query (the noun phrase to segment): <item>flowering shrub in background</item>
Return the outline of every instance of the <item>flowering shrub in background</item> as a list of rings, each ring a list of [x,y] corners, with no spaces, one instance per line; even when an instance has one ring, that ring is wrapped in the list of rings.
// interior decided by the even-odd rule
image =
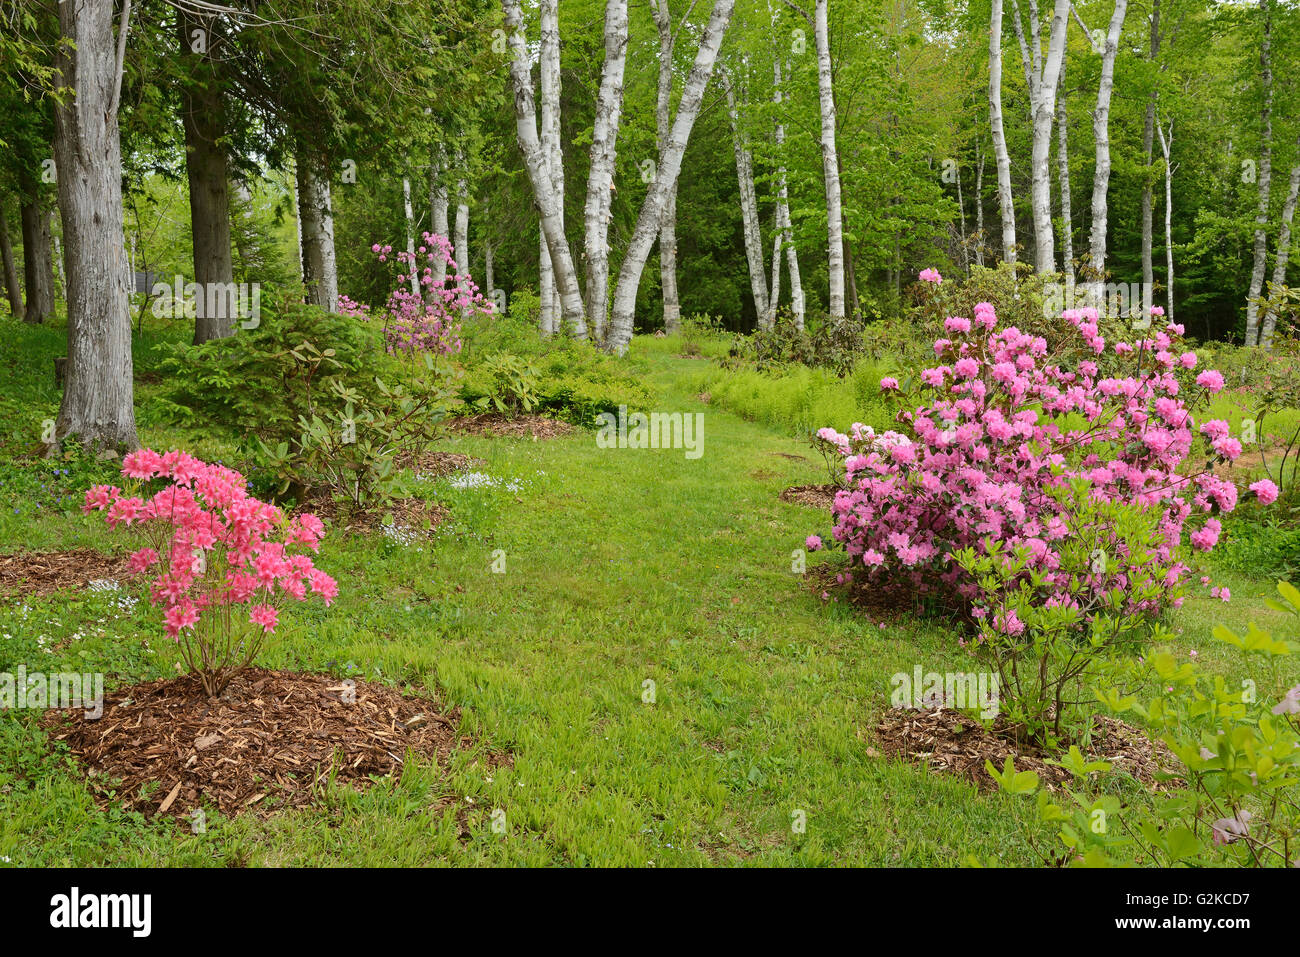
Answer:
[[[1140,341],[1106,343],[1092,309],[1063,313],[1076,339],[1059,352],[1099,356],[1108,350],[1129,364],[1124,377],[1103,375],[1092,358],[1063,365],[1042,338],[1013,328],[998,329],[994,306],[980,302],[973,318],[949,317],[933,347],[937,362],[905,390],[895,378],[882,379],[880,388],[898,397],[905,432],[880,434],[856,424],[848,436],[823,428],[817,439],[843,462],[844,478],[833,503],[834,539],[852,559],[846,576],[876,588],[908,590],[977,624],[980,641],[1004,674],[1005,696],[1025,704],[1024,719],[1042,722],[1053,707],[1058,731],[1066,685],[1083,671],[1050,667],[1079,659],[1055,640],[1083,638],[1095,651],[1139,632],[1139,625],[1182,601],[1189,547],[1209,552],[1220,537],[1219,514],[1233,511],[1239,490],[1210,467],[1239,457],[1242,448],[1222,419],[1197,423],[1192,411],[1224,386],[1221,375],[1211,370],[1196,373],[1197,356],[1179,346],[1183,327],[1171,324]],[[1040,680],[1018,668],[1028,646],[1045,633],[1051,647],[1034,648]],[[1271,482],[1251,487],[1262,502],[1277,497]]]
[[[276,629],[279,608],[286,599],[305,601],[309,593],[321,595],[328,607],[339,591],[334,578],[316,568],[304,550],[315,552],[325,529],[319,519],[309,513],[287,518],[279,508],[248,496],[243,475],[229,468],[208,463],[176,450],[164,454],[145,448],[125,456],[121,474],[140,486],[161,478],[167,484],[151,496],[131,495],[115,486],[97,485],[86,492],[83,512],[102,511],[110,528],[136,526],[150,544],[131,555],[131,570],[138,574],[155,569],[150,602],[163,608],[166,632],[180,644],[185,661],[211,697],[221,694],[233,675],[253,660],[264,636]]]
[[[424,232],[423,241],[414,254],[404,251],[395,251],[391,245],[372,244],[371,250],[381,262],[388,262],[391,256],[402,267],[396,277],[393,291],[389,294],[382,317],[384,333],[388,351],[393,354],[424,352],[440,355],[457,355],[462,348],[460,319],[476,314],[492,314],[494,304],[482,296],[470,275],[458,273],[452,246],[446,237]],[[436,260],[448,266],[445,281],[440,285],[435,282],[432,265]],[[366,309],[348,300],[349,314],[369,319]],[[411,290],[413,279],[420,290],[419,295]]]

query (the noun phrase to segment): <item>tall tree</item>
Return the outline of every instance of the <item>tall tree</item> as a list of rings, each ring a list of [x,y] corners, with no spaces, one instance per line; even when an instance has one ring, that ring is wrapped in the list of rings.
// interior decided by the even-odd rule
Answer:
[[[671,127],[671,101],[673,89],[673,62],[677,33],[674,28],[667,0],[651,0],[651,10],[655,23],[659,40],[656,98],[656,142],[658,154],[663,155]],[[680,329],[680,301],[677,282],[677,251],[676,224],[677,184],[673,183],[665,200],[665,207],[659,235],[659,255],[665,332],[672,334]]]
[[[1120,36],[1127,11],[1127,0],[1116,0],[1101,52],[1101,71],[1096,106],[1093,112],[1093,125],[1095,148],[1094,178],[1091,209],[1092,213],[1090,241],[1090,267],[1098,280],[1104,278],[1107,248],[1108,192],[1111,169],[1109,122],[1110,107],[1114,83],[1114,68]]]
[[[595,340],[603,343],[607,323],[609,291],[609,225],[611,214],[617,140],[622,109],[629,28],[627,0],[607,0],[604,25],[604,61],[594,120],[585,206],[586,307]]]
[[[1001,53],[1003,13],[1003,0],[992,0],[989,47],[989,119],[996,161],[1003,254],[1003,261],[1015,264],[1017,255],[1016,224],[1011,179],[1009,152],[1003,122],[1002,99],[1002,57]]]
[[[1262,290],[1267,262],[1267,227],[1269,219],[1269,200],[1272,160],[1272,135],[1273,76],[1271,54],[1273,9],[1271,0],[1260,0],[1262,24],[1262,37],[1259,56],[1263,103],[1260,116],[1261,153],[1257,179],[1258,189],[1258,209],[1255,219],[1253,262],[1246,307],[1245,345],[1250,346],[1259,344],[1258,311],[1258,298]]]
[[[56,85],[66,92],[55,105],[55,149],[66,260],[68,358],[63,397],[56,426],[56,439],[74,437],[87,448],[129,449],[138,445],[134,413],[130,315],[126,283],[118,112],[130,15],[130,0],[123,0],[119,26],[114,36],[114,8],[112,3],[62,3],[57,8],[61,37],[55,56]]]

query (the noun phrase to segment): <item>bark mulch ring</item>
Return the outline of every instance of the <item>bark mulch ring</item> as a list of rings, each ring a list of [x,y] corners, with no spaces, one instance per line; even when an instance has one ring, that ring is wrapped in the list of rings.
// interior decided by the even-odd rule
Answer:
[[[21,551],[0,556],[0,596],[8,596],[19,593],[46,595],[57,591],[79,589],[96,580],[123,580],[129,576],[129,556],[106,554],[91,548],[79,548],[66,551],[40,552]]]
[[[1058,756],[1017,744],[1005,719],[999,716],[988,731],[974,718],[946,708],[922,709],[891,708],[876,726],[873,737],[884,753],[944,773],[958,774],[987,791],[998,787],[985,768],[986,759],[1001,771],[1009,755],[1017,771],[1036,771],[1043,786],[1056,792],[1073,777],[1069,770],[1045,762],[1045,758]],[[1112,764],[1112,770],[1127,773],[1149,788],[1166,791],[1173,782],[1156,780],[1158,773],[1177,773],[1179,761],[1164,745],[1150,741],[1141,730],[1109,715],[1094,715],[1091,741],[1083,756],[1089,761],[1103,760]]]
[[[394,500],[381,507],[363,511],[351,509],[345,504],[328,497],[307,500],[295,510],[301,512],[310,512],[344,532],[363,533],[388,530],[389,534],[412,540],[430,535],[449,517],[450,511],[441,504],[414,497]]]
[[[571,424],[532,413],[512,417],[496,412],[487,412],[450,419],[446,424],[448,431],[465,434],[498,437],[548,439],[571,434],[576,430]]]
[[[830,510],[839,487],[833,484],[819,484],[817,485],[801,485],[789,487],[780,493],[779,497],[783,501],[814,507],[826,511]]]
[[[847,569],[841,562],[829,562],[809,567],[804,575],[804,580],[810,592],[819,597],[826,595],[827,599],[844,600],[884,627],[884,623],[904,617],[915,617],[923,611],[918,596],[913,592],[904,588],[885,589],[855,582],[839,583],[836,577]]]
[[[401,774],[407,749],[443,765],[452,752],[470,747],[471,739],[457,734],[458,710],[441,713],[433,700],[405,696],[395,689],[368,681],[249,668],[234,677],[220,698],[208,699],[197,677],[190,675],[138,684],[105,696],[102,718],[90,720],[80,710],[47,712],[44,721],[52,739],[64,742],[86,771],[101,808],[115,805],[149,815],[185,817],[205,804],[229,816],[250,809],[263,816],[281,808],[307,806],[322,796],[330,780],[364,789],[370,777]]]
[[[426,450],[415,454],[401,457],[397,463],[398,467],[409,469],[422,478],[435,478],[487,464],[484,460],[473,458],[465,454]]]

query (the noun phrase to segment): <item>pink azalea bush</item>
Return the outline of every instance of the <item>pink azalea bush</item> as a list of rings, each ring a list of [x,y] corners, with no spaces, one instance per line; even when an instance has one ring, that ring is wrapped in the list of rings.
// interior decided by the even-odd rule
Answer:
[[[461,318],[477,313],[491,314],[494,304],[482,296],[470,275],[458,273],[452,246],[447,237],[425,232],[415,253],[397,251],[390,245],[372,244],[371,250],[382,264],[392,260],[400,265],[393,291],[389,294],[382,317],[387,349],[392,354],[430,353],[436,355],[454,355],[462,351]],[[437,261],[448,266],[444,280],[440,285],[434,278],[433,265]],[[349,314],[368,319],[365,308],[349,301]],[[413,279],[421,291],[418,295],[410,290]]]
[[[1079,635],[1111,620],[1131,625],[1182,603],[1191,549],[1209,552],[1222,532],[1218,516],[1234,510],[1239,489],[1209,466],[1238,458],[1242,448],[1224,420],[1197,421],[1194,410],[1224,386],[1214,370],[1196,372],[1197,356],[1179,346],[1183,327],[1172,324],[1142,340],[1108,345],[1093,310],[1066,311],[1062,317],[1075,332],[1060,352],[1099,356],[1109,348],[1130,366],[1123,377],[1103,375],[1091,358],[1063,365],[1041,337],[998,327],[994,306],[980,302],[973,318],[947,317],[944,336],[934,342],[935,365],[922,371],[917,386],[906,393],[893,378],[880,385],[899,401],[902,432],[881,433],[856,424],[847,435],[823,428],[817,440],[842,462],[844,481],[833,503],[833,538],[852,560],[842,578],[882,589],[906,589],[977,623],[980,638],[1014,654],[1042,631]],[[1265,504],[1277,496],[1272,483],[1258,483],[1250,490]]]
[[[325,527],[314,514],[287,516],[278,508],[248,495],[244,477],[235,470],[205,462],[176,450],[161,454],[145,448],[124,456],[122,474],[139,489],[158,479],[167,483],[153,495],[129,494],[116,486],[100,485],[87,490],[83,512],[102,511],[110,528],[136,527],[150,544],[131,555],[130,568],[137,575],[155,569],[150,602],[162,608],[166,632],[181,645],[183,656],[210,696],[219,695],[234,674],[254,659],[262,638],[276,629],[279,609],[287,599],[301,601],[316,593],[329,605],[339,592],[335,579],[317,568],[306,551],[316,552]]]

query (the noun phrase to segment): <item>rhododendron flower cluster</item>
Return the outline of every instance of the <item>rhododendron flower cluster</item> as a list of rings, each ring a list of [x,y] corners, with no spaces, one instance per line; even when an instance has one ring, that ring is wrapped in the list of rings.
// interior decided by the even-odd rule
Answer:
[[[306,551],[316,552],[325,529],[315,514],[285,515],[279,508],[248,495],[244,477],[234,469],[204,462],[176,449],[162,454],[146,448],[125,455],[121,473],[141,489],[158,479],[167,483],[152,495],[130,494],[115,486],[99,485],[86,491],[83,512],[102,511],[110,528],[133,527],[151,543],[132,554],[129,565],[134,573],[157,571],[151,589],[151,603],[162,607],[166,632],[181,644],[184,656],[210,695],[219,694],[233,674],[253,659],[262,636],[276,629],[279,606],[287,599],[301,601],[315,593],[329,605],[338,594],[337,581],[316,567]]]
[[[423,352],[445,355],[458,354],[462,348],[460,319],[475,313],[488,314],[493,313],[493,303],[482,296],[470,275],[458,273],[451,243],[446,237],[425,231],[422,243],[414,253],[394,250],[391,245],[372,244],[371,249],[380,262],[388,262],[391,256],[403,268],[395,278],[395,287],[388,297],[383,315],[384,331],[388,351],[393,354]],[[435,261],[447,265],[446,275],[441,285],[436,281],[433,268]],[[368,319],[365,309],[349,300],[349,314]],[[419,295],[411,290],[413,280],[420,290]]]
[[[998,329],[994,306],[980,302],[973,318],[950,317],[934,347],[938,364],[922,372],[917,392],[907,396],[882,383],[903,404],[898,419],[910,436],[854,425],[849,436],[824,428],[817,435],[827,451],[843,460],[843,488],[835,495],[833,537],[850,555],[852,576],[878,587],[903,586],[941,599],[1008,636],[1022,632],[1025,624],[982,590],[953,558],[965,549],[1026,558],[1016,580],[1032,582],[1043,607],[1075,608],[1085,621],[1106,602],[1095,600],[1118,589],[1129,596],[1124,613],[1147,613],[1181,601],[1180,586],[1189,572],[1187,546],[1209,552],[1222,531],[1216,515],[1232,511],[1238,500],[1237,486],[1202,464],[1235,460],[1242,448],[1221,419],[1197,423],[1192,410],[1224,385],[1220,373],[1205,370],[1189,383],[1196,356],[1177,347],[1182,328],[1172,324],[1142,340],[1109,346],[1133,367],[1125,378],[1103,376],[1088,358],[1066,369],[1050,354],[1045,340],[1013,328]],[[1062,316],[1084,344],[1083,355],[1101,355],[1107,348],[1095,310],[1067,310]],[[1096,517],[1103,502],[1138,507],[1143,518],[1143,541],[1137,543]],[[1137,597],[1136,586],[1154,573],[1162,586],[1164,598]],[[1266,505],[1278,496],[1272,482],[1256,482],[1250,490]],[[1064,547],[1085,540],[1093,560],[1080,566],[1078,548]],[[1198,470],[1183,469],[1199,448]]]

